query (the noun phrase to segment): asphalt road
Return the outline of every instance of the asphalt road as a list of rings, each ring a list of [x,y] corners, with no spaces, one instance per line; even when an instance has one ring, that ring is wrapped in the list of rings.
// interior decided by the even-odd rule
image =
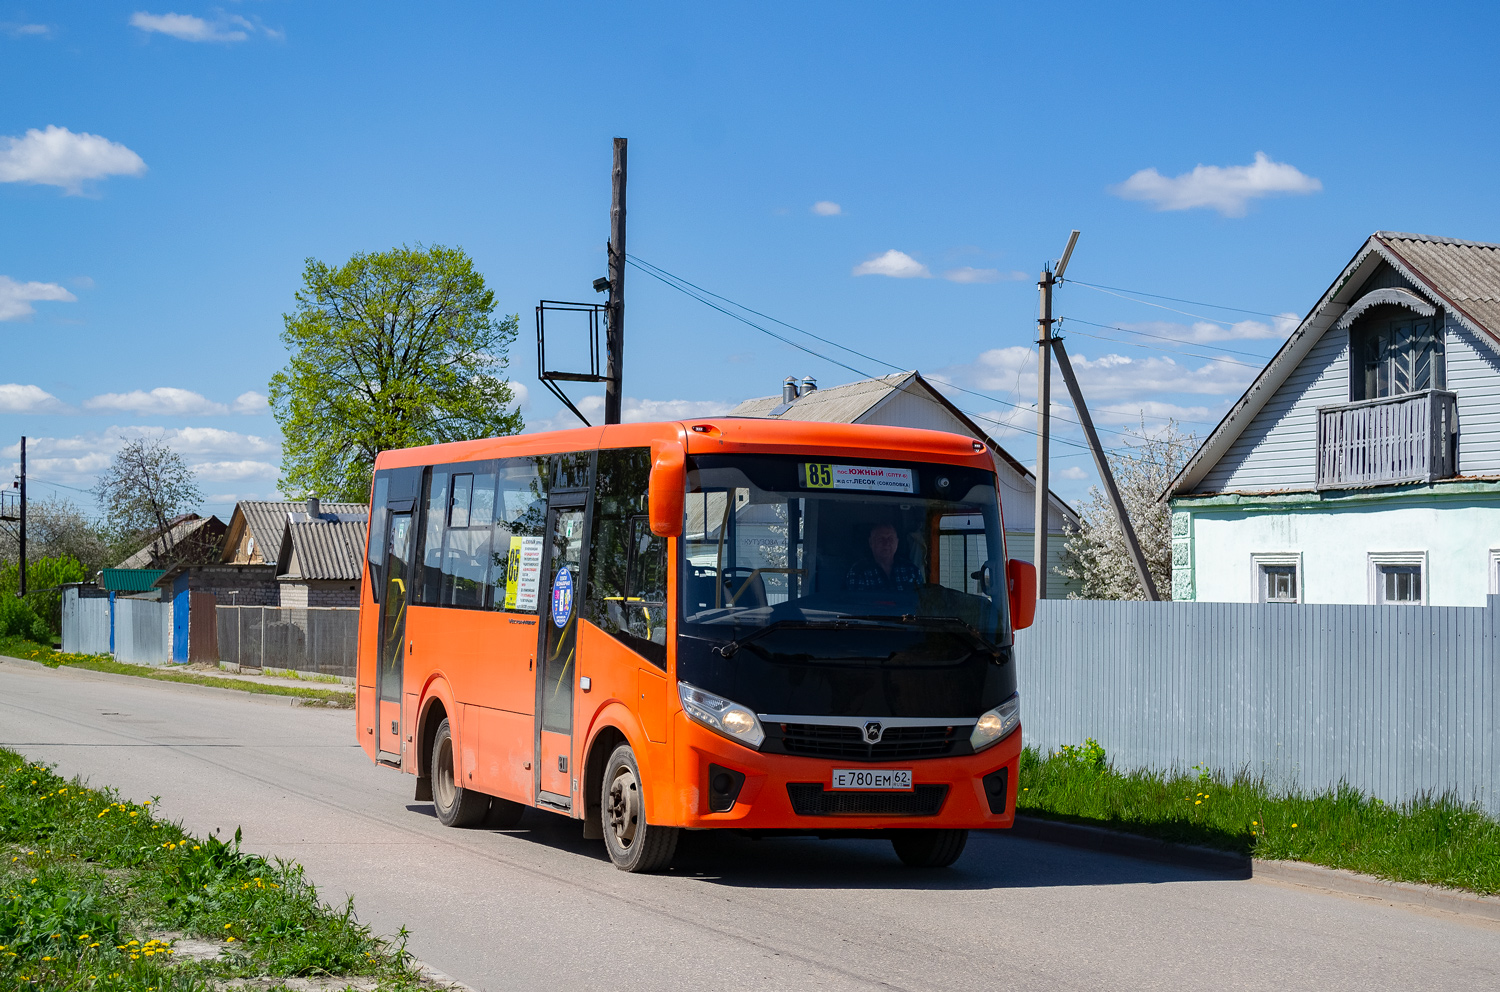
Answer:
[[[1263,881],[1232,881],[1178,868],[990,834],[975,834],[955,868],[919,873],[901,866],[884,841],[746,840],[718,835],[690,834],[670,874],[634,877],[617,871],[574,821],[535,811],[510,832],[451,830],[410,797],[414,779],[372,766],[354,742],[351,712],[301,708],[240,694],[65,670],[43,671],[0,661],[0,744],[138,800],[160,795],[162,812],[199,834],[243,828],[246,849],[299,860],[328,900],[354,895],[360,917],[385,934],[407,926],[415,955],[476,989],[952,989],[1220,989],[1329,990],[1500,989],[1500,925]]]

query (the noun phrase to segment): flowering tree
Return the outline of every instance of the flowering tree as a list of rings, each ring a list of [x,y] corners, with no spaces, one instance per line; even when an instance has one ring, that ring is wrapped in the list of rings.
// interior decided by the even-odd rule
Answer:
[[[1137,440],[1109,458],[1114,477],[1154,581],[1161,594],[1169,597],[1172,583],[1170,507],[1161,497],[1196,446],[1195,436],[1181,432],[1174,420],[1154,435],[1142,429],[1128,432]],[[1058,573],[1081,583],[1081,590],[1070,594],[1070,598],[1128,600],[1146,598],[1113,508],[1105,494],[1096,485],[1081,509],[1081,528],[1068,530]]]

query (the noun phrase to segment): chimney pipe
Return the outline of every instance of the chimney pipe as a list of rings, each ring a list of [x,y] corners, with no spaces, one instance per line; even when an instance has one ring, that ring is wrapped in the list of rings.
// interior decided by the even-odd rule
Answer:
[[[784,380],[782,397],[783,403],[790,403],[796,400],[799,396],[797,379],[793,376],[789,376]]]
[[[808,376],[803,378],[802,385],[801,394],[805,396],[817,390],[817,384],[815,378]]]
[[[306,503],[307,512],[309,519],[314,521],[320,519],[320,499],[318,495],[312,494],[307,496]]]

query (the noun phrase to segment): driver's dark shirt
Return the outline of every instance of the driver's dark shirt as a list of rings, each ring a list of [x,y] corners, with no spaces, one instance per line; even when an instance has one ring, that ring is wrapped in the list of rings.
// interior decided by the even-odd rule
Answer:
[[[908,562],[900,560],[894,561],[889,575],[872,559],[868,558],[851,566],[846,577],[846,588],[853,590],[885,590],[902,591],[914,589],[922,583],[921,575],[917,568]]]

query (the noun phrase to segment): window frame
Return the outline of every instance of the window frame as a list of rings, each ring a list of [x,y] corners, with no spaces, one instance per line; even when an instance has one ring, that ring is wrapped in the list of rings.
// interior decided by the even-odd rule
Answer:
[[[1430,594],[1430,577],[1427,551],[1411,551],[1369,552],[1367,556],[1368,564],[1368,602],[1372,605],[1390,605],[1394,606],[1427,605]],[[1382,568],[1388,566],[1417,567],[1420,578],[1420,598],[1408,601],[1387,601],[1382,598],[1384,586]]]
[[[1251,553],[1251,584],[1254,598],[1253,602],[1263,603],[1300,605],[1306,602],[1306,585],[1302,551]],[[1268,567],[1276,568],[1287,567],[1293,568],[1297,592],[1295,597],[1289,600],[1271,600],[1266,597],[1265,570]]]

